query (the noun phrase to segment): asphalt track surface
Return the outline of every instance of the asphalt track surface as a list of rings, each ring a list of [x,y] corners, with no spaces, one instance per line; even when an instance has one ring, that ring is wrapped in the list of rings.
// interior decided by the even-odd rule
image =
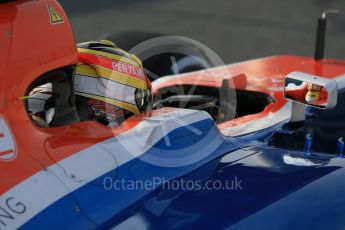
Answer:
[[[340,9],[340,15],[329,15],[326,44],[326,57],[345,59],[345,0],[339,0],[217,0],[136,0],[59,0],[69,16],[78,42],[101,38],[109,34],[119,34],[131,31],[143,31],[160,34],[183,36],[197,40],[212,49],[223,59],[225,63],[229,63],[278,54],[288,54],[308,56],[313,55],[315,39],[317,19],[325,9]]]

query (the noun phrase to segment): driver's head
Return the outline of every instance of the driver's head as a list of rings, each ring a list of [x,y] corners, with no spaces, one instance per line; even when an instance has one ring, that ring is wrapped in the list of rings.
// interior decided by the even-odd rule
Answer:
[[[82,119],[87,120],[94,119],[106,125],[115,125],[120,123],[132,115],[146,112],[151,110],[152,96],[151,84],[145,74],[140,60],[134,55],[128,53],[120,49],[112,42],[105,40],[101,40],[82,43],[78,44],[79,59],[79,63],[76,69],[74,89],[75,87],[76,105]]]
[[[327,93],[323,87],[319,85],[311,83],[308,83],[307,86],[307,92],[305,98],[306,102],[311,103],[320,100],[324,100],[325,98],[325,93]]]

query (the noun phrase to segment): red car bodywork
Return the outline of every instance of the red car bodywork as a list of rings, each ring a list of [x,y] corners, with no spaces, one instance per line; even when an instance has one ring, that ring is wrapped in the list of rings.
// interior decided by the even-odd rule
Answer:
[[[281,109],[287,102],[284,98],[284,79],[286,75],[294,71],[299,71],[328,78],[333,78],[345,72],[345,62],[337,60],[327,59],[316,61],[312,58],[308,57],[282,55],[258,59],[229,65],[201,71],[174,76],[168,77],[162,81],[153,82],[154,95],[160,89],[176,85],[182,85],[195,84],[213,87],[220,87],[224,78],[229,80],[230,87],[234,87],[238,89],[257,92],[261,92],[271,96],[275,99],[275,103],[270,103],[262,112],[237,118],[217,125],[221,130],[228,128],[264,117]]]

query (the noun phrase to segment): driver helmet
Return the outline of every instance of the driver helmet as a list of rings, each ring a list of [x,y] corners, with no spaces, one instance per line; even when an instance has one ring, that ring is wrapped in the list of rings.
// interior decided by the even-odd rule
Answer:
[[[74,87],[77,109],[82,120],[96,120],[103,124],[110,126],[116,126],[135,114],[147,113],[152,110],[152,91],[151,84],[145,73],[140,59],[134,55],[124,51],[116,46],[113,42],[106,40],[93,41],[77,44],[79,56],[79,63],[77,66],[74,81]]]
[[[308,83],[307,86],[307,92],[305,98],[306,102],[311,103],[321,102],[327,99],[327,91],[323,88],[325,87],[316,84],[310,83]]]

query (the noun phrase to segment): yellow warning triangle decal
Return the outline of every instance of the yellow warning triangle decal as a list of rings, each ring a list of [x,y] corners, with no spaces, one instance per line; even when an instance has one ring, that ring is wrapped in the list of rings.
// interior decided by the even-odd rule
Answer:
[[[48,5],[48,11],[50,16],[50,20],[52,24],[55,24],[64,23],[64,19],[62,17],[52,6]]]

